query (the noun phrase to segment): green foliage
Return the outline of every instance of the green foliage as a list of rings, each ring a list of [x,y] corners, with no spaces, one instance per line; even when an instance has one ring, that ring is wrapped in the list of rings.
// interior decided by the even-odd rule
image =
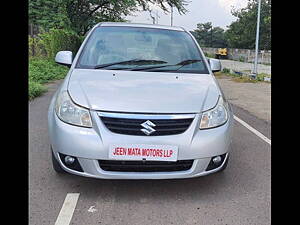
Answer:
[[[72,31],[61,29],[51,29],[49,30],[51,31],[42,33],[37,36],[33,37],[29,36],[29,56],[32,57],[43,57],[54,58],[57,52],[63,50],[67,50],[72,51],[74,55],[76,54],[84,38],[84,37],[79,36],[75,33]]]
[[[215,56],[216,55],[206,52],[204,52],[204,55],[209,58],[214,58]]]
[[[46,83],[53,80],[62,79],[65,77],[68,71],[68,68],[64,66],[56,64],[53,60],[51,60],[43,58],[30,58],[29,61],[29,98],[30,100],[40,95],[44,92],[46,91],[46,89],[42,84]]]
[[[240,83],[257,83],[258,81],[259,80],[252,79],[246,76],[240,76],[238,77],[234,77],[230,80]]]
[[[29,41],[28,48],[29,57],[35,56],[42,57],[46,56],[46,53],[44,45],[39,37],[34,38],[29,35],[28,39]]]
[[[190,2],[187,0],[136,0],[138,6],[141,6],[145,12],[146,11],[150,9],[149,8],[150,4],[154,4],[158,6],[164,11],[170,12],[168,7],[171,6],[175,7],[178,10],[179,14],[184,14],[188,11],[185,8],[185,6]]]
[[[29,43],[28,44],[29,55],[34,55],[34,52],[33,54],[34,50],[33,51],[34,48],[35,43],[34,38],[33,39],[30,35],[28,38]]]
[[[200,46],[205,47],[223,48],[227,46],[227,42],[226,42],[224,29],[223,29],[220,27],[212,27],[211,21],[206,23],[201,23],[197,24],[197,29],[191,32],[194,36],[198,42]]]
[[[65,1],[63,0],[30,0],[29,3],[29,24],[33,24],[43,28],[45,31],[49,31],[50,28],[69,28],[71,24],[66,12],[65,5]]]
[[[264,77],[271,77],[271,75],[269,74],[263,73],[257,74],[256,79],[251,78],[247,75],[244,73],[242,73],[242,75],[237,74],[236,72],[232,73],[231,74],[230,69],[226,68],[222,68],[224,69],[218,74],[214,74],[216,75],[221,78],[221,77],[225,76],[229,76],[233,78],[231,80],[236,82],[243,83],[251,83],[264,82]]]
[[[65,50],[72,51],[74,55],[76,54],[81,44],[83,39],[75,33],[74,32],[62,29],[52,29],[48,32],[44,33],[39,36],[40,38],[39,42],[43,52],[44,50],[48,58],[54,58],[57,52],[60,51]]]
[[[80,35],[84,35],[94,25],[99,22],[123,22],[125,21],[124,17],[130,15],[137,10],[140,5],[145,11],[149,11],[150,3],[154,4],[158,6],[164,11],[169,11],[169,6],[167,5],[172,5],[178,9],[179,13],[185,13],[186,9],[183,7],[187,4],[185,0],[109,0],[105,1],[93,0],[66,0],[65,4],[67,15],[70,20],[71,24],[71,28]]]
[[[227,73],[225,74],[229,73],[228,74],[230,73],[230,69],[226,68],[223,68],[222,73]]]
[[[225,32],[223,28],[219,27],[214,27],[212,30],[212,46],[216,48],[223,48],[227,47],[227,42],[225,38]]]
[[[245,62],[246,61],[245,57],[241,56],[239,58],[240,63],[241,62]]]
[[[46,88],[39,83],[31,80],[29,80],[29,87],[28,85],[29,89],[29,100],[31,100],[36,97],[40,95],[46,91]]]
[[[71,22],[71,29],[75,31],[78,34],[83,35],[94,26],[98,22],[112,21],[113,22],[124,21],[124,16],[129,15],[131,11],[136,11],[136,1],[130,0],[124,0],[120,1],[116,0],[105,1],[93,0],[65,0],[65,6],[67,15]]]
[[[52,80],[63,79],[65,76],[68,70],[68,68],[64,66],[60,65],[56,63],[52,60],[47,59],[35,58],[31,58],[29,61],[29,80],[30,80],[41,83],[45,83]]]
[[[151,3],[159,7],[164,11],[169,11],[171,4],[177,9],[180,14],[186,12],[185,6],[187,5],[187,0],[29,0],[29,23],[37,25],[43,28],[47,31],[51,28],[70,29],[74,30],[79,35],[84,35],[91,27],[100,22],[109,21],[125,21],[125,16],[130,15],[137,10],[141,6],[143,10],[149,10]]]
[[[228,30],[225,32],[225,36],[228,42],[230,48],[235,48],[250,49],[254,49],[255,47],[256,32],[257,18],[258,5],[257,0],[248,0],[248,4],[245,8],[238,10],[233,10],[232,13],[233,16],[237,17],[237,21],[233,22],[228,26]],[[271,0],[262,0],[261,3],[260,33],[259,45],[259,49],[271,50]]]
[[[265,76],[266,77],[270,78],[272,76],[270,74],[262,73],[258,74],[257,73],[257,78],[255,78],[259,81],[264,81]]]
[[[30,36],[28,38],[29,43],[28,44],[28,50],[29,56],[31,56],[35,55],[35,50],[36,46],[35,39]]]

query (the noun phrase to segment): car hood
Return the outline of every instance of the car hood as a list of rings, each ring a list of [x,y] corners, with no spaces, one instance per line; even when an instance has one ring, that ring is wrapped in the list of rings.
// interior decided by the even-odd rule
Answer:
[[[152,72],[128,71],[97,70],[91,69],[74,69],[69,79],[68,88],[69,93],[72,99],[77,104],[95,110],[122,112],[153,113],[197,113],[214,107],[221,93],[212,76],[208,74],[166,73]]]

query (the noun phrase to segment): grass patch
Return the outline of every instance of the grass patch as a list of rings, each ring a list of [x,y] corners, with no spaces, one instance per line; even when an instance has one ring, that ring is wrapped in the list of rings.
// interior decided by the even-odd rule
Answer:
[[[29,100],[31,100],[36,97],[40,95],[46,91],[46,88],[41,84],[37,82],[33,81],[30,81],[29,79]]]
[[[245,57],[241,56],[240,56],[238,61],[242,62],[246,62],[246,61]]]
[[[257,80],[260,81],[264,81],[265,83],[264,78],[265,77],[271,78],[271,75],[269,74],[263,73],[261,73],[257,75]]]
[[[39,96],[47,90],[43,85],[44,84],[50,81],[61,79],[63,79],[66,75],[68,71],[68,68],[64,66],[57,64],[52,60],[45,58],[30,58],[29,61],[29,100],[31,100],[36,97]]]
[[[230,74],[230,69],[226,68],[223,68],[222,73],[229,74]]]
[[[251,70],[247,69],[248,70],[242,70],[242,72],[249,73],[251,73]]]
[[[248,76],[244,74],[242,76],[236,73],[231,73],[230,70],[231,69],[225,68],[220,72],[214,73],[214,75],[218,78],[232,77],[232,79],[230,80],[240,83],[255,83],[260,82],[271,83],[267,81],[264,81],[264,77],[268,77],[271,78],[271,76],[270,74],[262,73],[258,74],[256,79],[253,79]]]
[[[220,77],[224,74],[221,72],[216,72],[215,71],[214,76],[219,77]]]
[[[239,77],[234,77],[230,80],[240,83],[255,83],[259,82],[258,80],[250,79],[249,77],[243,76],[237,76]]]
[[[206,52],[204,52],[204,55],[209,58],[215,58],[215,54],[210,53]]]
[[[40,83],[46,83],[50,81],[59,79],[63,79],[68,71],[68,68],[64,66],[60,65],[49,59],[38,58],[34,58],[29,60],[29,79]]]

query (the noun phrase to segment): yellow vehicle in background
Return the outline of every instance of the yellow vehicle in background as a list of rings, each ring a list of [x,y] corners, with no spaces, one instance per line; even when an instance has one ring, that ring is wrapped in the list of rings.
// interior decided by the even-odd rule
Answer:
[[[216,55],[215,53],[215,58],[218,59],[227,59],[228,57],[227,52],[227,48],[218,48]]]

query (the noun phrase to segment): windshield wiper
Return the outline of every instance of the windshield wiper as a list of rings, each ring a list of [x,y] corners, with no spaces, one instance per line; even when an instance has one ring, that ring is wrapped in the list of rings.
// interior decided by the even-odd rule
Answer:
[[[93,68],[96,69],[98,69],[108,67],[114,65],[123,64],[127,65],[125,64],[138,64],[142,63],[143,65],[146,64],[152,65],[155,64],[160,64],[167,63],[167,62],[159,60],[155,60],[151,59],[152,60],[140,59],[134,59],[130,60],[122,61],[110,63],[97,65]]]
[[[176,64],[157,66],[149,67],[140,67],[131,69],[131,71],[137,71],[148,70],[160,68],[171,66],[180,66],[179,68],[174,71],[181,69],[180,68],[182,67],[186,65],[187,65],[201,61],[203,60],[199,59],[187,59],[189,60],[184,60]]]

